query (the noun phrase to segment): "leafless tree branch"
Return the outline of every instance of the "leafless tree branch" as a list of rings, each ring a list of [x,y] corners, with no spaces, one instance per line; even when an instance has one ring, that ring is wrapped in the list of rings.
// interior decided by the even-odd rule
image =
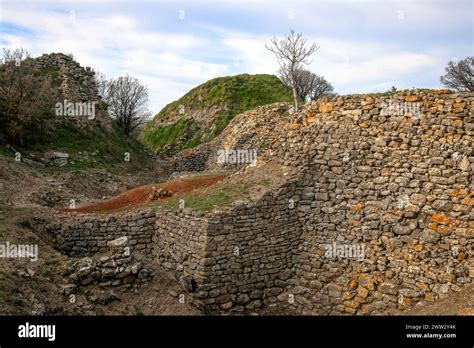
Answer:
[[[307,39],[300,33],[295,33],[293,29],[291,29],[289,34],[282,39],[279,39],[275,37],[270,40],[270,44],[264,46],[275,55],[278,61],[280,68],[288,72],[291,89],[292,89],[295,102],[295,108],[297,112],[299,109],[299,100],[295,75],[295,71],[302,65],[311,63],[310,57],[319,49],[319,46],[314,43],[308,46],[307,43]]]
[[[105,101],[108,105],[108,110],[111,117],[115,119],[120,127],[124,130],[125,134],[129,134],[142,125],[143,122],[151,116],[148,107],[148,90],[144,85],[140,84],[139,80],[128,75],[109,80],[103,90],[105,97]]]
[[[446,74],[440,78],[441,83],[447,87],[460,91],[474,92],[474,57],[468,57],[458,62],[452,61],[449,62],[446,68]]]

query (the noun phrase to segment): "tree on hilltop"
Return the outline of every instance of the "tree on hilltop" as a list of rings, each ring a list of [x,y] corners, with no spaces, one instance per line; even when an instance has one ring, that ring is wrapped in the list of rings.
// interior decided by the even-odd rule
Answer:
[[[297,71],[302,65],[310,63],[309,57],[320,48],[314,43],[308,46],[307,45],[307,39],[300,33],[296,34],[292,28],[290,34],[281,39],[275,37],[270,40],[270,44],[265,46],[269,51],[273,52],[277,59],[281,69],[282,69],[288,73],[290,84],[293,94],[295,105],[295,111],[299,111],[299,99],[297,87],[296,76]]]

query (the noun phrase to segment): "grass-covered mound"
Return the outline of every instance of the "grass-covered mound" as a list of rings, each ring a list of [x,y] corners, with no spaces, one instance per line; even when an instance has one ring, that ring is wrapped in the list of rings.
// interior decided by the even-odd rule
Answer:
[[[254,108],[258,106],[278,102],[287,102],[292,100],[292,93],[275,75],[261,74],[254,75],[242,74],[233,76],[216,78],[196,87],[179,99],[165,106],[145,128],[142,135],[143,140],[153,150],[162,154],[171,155],[183,149],[191,148],[199,144],[210,140],[220,134],[234,116],[240,113]]]

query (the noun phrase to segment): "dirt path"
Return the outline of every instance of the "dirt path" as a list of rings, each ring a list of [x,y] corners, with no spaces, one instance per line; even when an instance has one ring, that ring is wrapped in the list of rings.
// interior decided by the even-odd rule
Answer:
[[[457,315],[474,315],[474,284],[470,284],[464,289],[458,292],[450,293],[447,298],[440,299],[435,302],[428,302],[424,301],[404,313],[406,315],[444,315],[448,316]]]
[[[153,184],[140,187],[123,193],[110,199],[81,207],[73,209],[59,209],[63,212],[76,212],[85,213],[105,211],[114,210],[141,205],[152,202],[153,200],[150,196],[159,189],[169,192],[170,195],[188,192],[200,188],[210,186],[222,180],[228,176],[227,174],[215,174],[213,175],[205,175],[189,178],[183,178],[160,184]]]

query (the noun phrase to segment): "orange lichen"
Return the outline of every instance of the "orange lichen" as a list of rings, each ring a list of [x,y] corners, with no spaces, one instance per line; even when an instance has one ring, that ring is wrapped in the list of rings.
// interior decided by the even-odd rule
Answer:
[[[470,307],[464,307],[466,308],[462,308],[458,313],[458,315],[465,316],[474,316],[474,308]]]
[[[399,303],[403,306],[404,305],[406,306],[411,305],[412,301],[412,299],[408,297],[403,296],[399,299]]]
[[[434,299],[434,294],[432,293],[425,293],[425,294],[424,298],[429,301],[435,300]]]
[[[474,205],[474,199],[465,199],[460,202],[460,203],[466,205]]]
[[[319,107],[319,111],[322,112],[329,112],[334,110],[334,106],[330,103],[328,103],[326,104],[320,105]]]
[[[360,307],[360,303],[358,303],[354,301],[345,301],[344,304],[345,306],[350,308],[352,309],[356,309]]]
[[[433,214],[431,217],[431,221],[433,221],[439,224],[447,225],[448,224],[451,222],[451,218],[445,215],[441,214]]]
[[[351,298],[352,294],[351,292],[346,291],[342,293],[342,299],[347,300]]]
[[[350,290],[355,289],[357,285],[357,281],[354,279],[353,279],[349,282],[348,287]]]
[[[459,197],[465,194],[465,191],[460,189],[451,189],[447,190],[447,195],[451,197]]]
[[[289,124],[288,127],[289,130],[295,130],[301,128],[302,125],[301,124],[293,123],[294,124]]]
[[[426,226],[431,229],[441,234],[445,234],[445,233],[449,232],[450,228],[449,226],[438,225],[437,223],[430,223]]]

